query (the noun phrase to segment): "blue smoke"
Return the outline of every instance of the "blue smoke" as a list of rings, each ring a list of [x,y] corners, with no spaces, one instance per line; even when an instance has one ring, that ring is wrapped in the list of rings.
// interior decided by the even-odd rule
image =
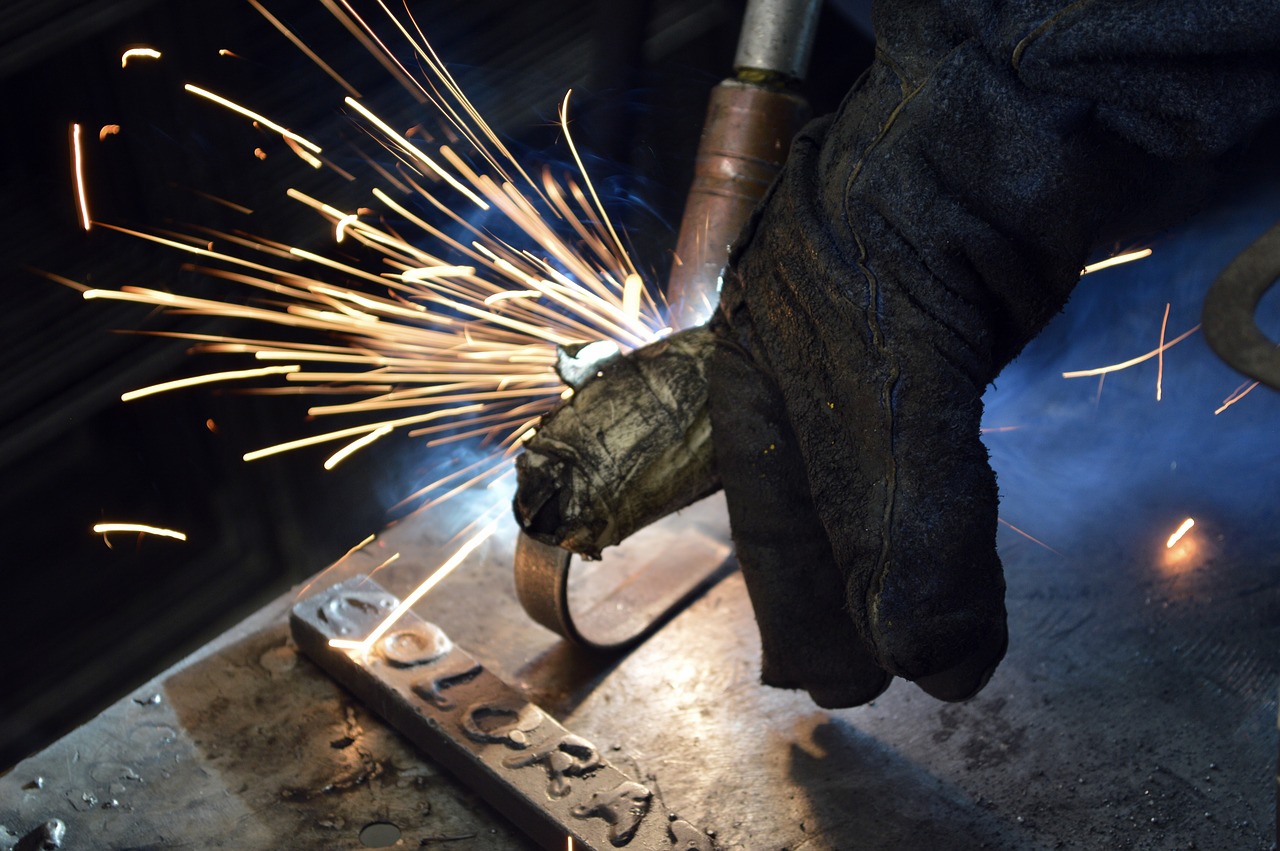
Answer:
[[[1280,218],[1280,181],[1273,176],[1227,193],[1188,224],[1151,242],[1152,257],[1085,276],[1067,308],[1003,375],[986,395],[985,428],[1018,427],[985,435],[1002,492],[1001,518],[1070,556],[1073,541],[1100,534],[1114,535],[1117,548],[1147,551],[1186,516],[1194,516],[1204,533],[1245,547],[1271,537],[1276,518],[1277,473],[1280,469],[1280,394],[1261,386],[1219,415],[1213,413],[1244,380],[1211,352],[1199,331],[1164,354],[1163,401],[1156,402],[1157,359],[1106,376],[1100,390],[1098,378],[1062,379],[1061,373],[1122,362],[1157,348],[1165,303],[1170,303],[1167,340],[1197,324],[1206,289],[1231,259]],[[1258,324],[1273,339],[1280,339],[1280,298],[1273,292],[1259,308]],[[1002,548],[1023,541],[1002,528]]]

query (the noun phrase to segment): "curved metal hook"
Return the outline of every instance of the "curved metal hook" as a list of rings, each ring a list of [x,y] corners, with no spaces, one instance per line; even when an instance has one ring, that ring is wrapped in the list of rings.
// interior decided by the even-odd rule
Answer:
[[[1276,390],[1280,390],[1280,344],[1267,338],[1258,327],[1255,320],[1256,309],[1264,294],[1280,280],[1280,223],[1277,223],[1237,256],[1215,280],[1206,296],[1202,312],[1202,322],[1206,339],[1213,351],[1231,367]]]
[[[571,610],[568,591],[573,555],[570,551],[543,543],[521,532],[518,537],[515,555],[515,582],[518,599],[532,619],[575,644],[600,652],[620,652],[635,645],[688,605],[693,599],[736,567],[731,559],[718,558],[690,561],[677,555],[652,562],[642,573],[630,577],[576,619]]]

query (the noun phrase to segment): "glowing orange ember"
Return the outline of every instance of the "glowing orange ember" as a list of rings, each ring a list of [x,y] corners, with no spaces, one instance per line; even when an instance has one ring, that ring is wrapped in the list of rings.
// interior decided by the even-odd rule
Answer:
[[[998,517],[997,519],[1000,524],[1004,525],[1016,533],[1036,544],[1041,547],[1060,556],[1064,555],[1059,551],[1002,518]]]
[[[287,139],[291,139],[303,147],[314,153],[320,153],[322,149],[318,146],[301,136],[240,105],[188,82],[184,87],[185,90],[221,105],[275,131]]]
[[[171,538],[182,541],[186,541],[187,537],[185,533],[175,530],[142,524],[128,523],[98,523],[91,528],[94,533],[105,534],[117,532],[127,532],[152,535]]]
[[[1152,254],[1151,248],[1147,248],[1117,255],[1084,267],[1080,275],[1084,275],[1122,264],[1146,258]]]
[[[138,58],[155,59],[161,58],[161,52],[152,48],[132,48],[123,52],[121,56],[121,68],[127,67],[129,60]]]
[[[208,374],[170,381],[126,392],[121,397],[121,401],[128,401],[161,392],[209,383],[258,377],[268,375],[295,372],[301,368],[297,365],[288,365]],[[85,298],[92,298],[93,290],[85,293]]]
[[[1156,401],[1161,401],[1162,395],[1162,386],[1164,362],[1164,344],[1171,303],[1166,303],[1161,326],[1159,344],[1157,348],[1158,356],[1158,366],[1156,384]]]
[[[1062,373],[1062,378],[1071,378],[1095,376],[1122,370],[1133,366],[1160,355],[1165,351],[1182,341],[1200,329],[1201,325],[1197,324],[1187,331],[1166,343],[1162,343],[1155,349],[1145,354],[1120,363],[1094,369],[1066,372]]]
[[[1242,399],[1256,388],[1260,382],[1256,381],[1251,383],[1246,382],[1237,387],[1223,402],[1220,407],[1214,411],[1214,415],[1218,415],[1234,404]]]
[[[72,127],[72,142],[73,172],[77,196],[77,204],[83,229],[88,232],[91,227],[84,176],[83,158],[81,140],[82,131],[80,123],[74,123]]]
[[[1186,534],[1195,524],[1194,518],[1187,517],[1180,525],[1169,538],[1166,544],[1166,549],[1172,549]]]

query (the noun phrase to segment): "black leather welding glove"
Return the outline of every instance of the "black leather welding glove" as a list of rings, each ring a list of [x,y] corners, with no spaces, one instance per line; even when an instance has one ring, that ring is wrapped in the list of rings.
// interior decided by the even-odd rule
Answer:
[[[1007,640],[1002,569],[996,552],[997,488],[979,432],[984,388],[1065,303],[1092,248],[1179,216],[1210,183],[1214,170],[1280,103],[1280,4],[1272,0],[1081,0],[896,1],[874,9],[878,58],[835,115],[812,123],[795,141],[787,166],[737,244],[712,326],[719,340],[711,365],[710,399],[717,463],[728,497],[734,538],[762,636],[766,684],[807,689],[821,706],[846,706],[871,700],[897,674],[943,699],[964,699],[982,687],[1004,654]]]

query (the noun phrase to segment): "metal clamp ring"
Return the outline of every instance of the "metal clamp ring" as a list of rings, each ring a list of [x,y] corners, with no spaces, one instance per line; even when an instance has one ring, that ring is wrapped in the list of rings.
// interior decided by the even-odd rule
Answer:
[[[542,543],[521,532],[518,536],[515,555],[515,582],[518,599],[532,619],[575,644],[597,651],[618,652],[637,644],[685,607],[705,590],[735,568],[734,562],[723,558],[707,559],[703,567],[680,558],[661,558],[612,590],[580,618],[575,618],[569,604],[569,573],[574,555],[567,550]]]

